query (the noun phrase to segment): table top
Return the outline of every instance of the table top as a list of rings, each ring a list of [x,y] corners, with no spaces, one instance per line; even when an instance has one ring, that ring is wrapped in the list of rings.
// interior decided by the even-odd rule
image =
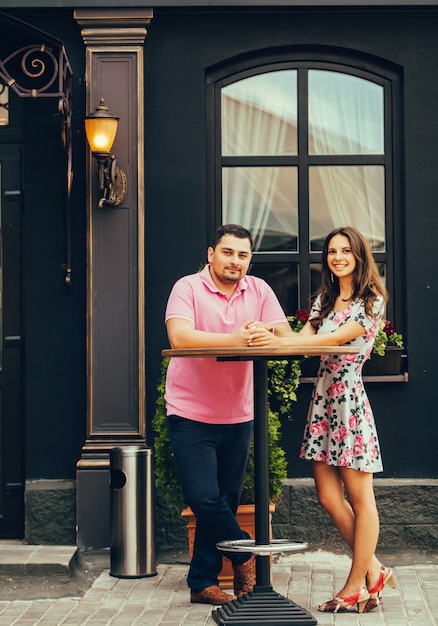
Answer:
[[[347,354],[355,354],[359,353],[359,348],[348,346],[303,346],[299,347],[295,346],[279,347],[268,346],[266,347],[226,347],[206,348],[162,349],[162,357],[244,357],[248,359],[255,357],[264,357],[274,359],[279,358],[328,355]]]

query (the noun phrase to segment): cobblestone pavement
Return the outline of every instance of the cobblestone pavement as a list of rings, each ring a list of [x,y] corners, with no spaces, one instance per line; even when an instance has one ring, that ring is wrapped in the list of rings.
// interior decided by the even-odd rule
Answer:
[[[138,579],[122,579],[111,576],[108,569],[103,569],[83,595],[52,599],[18,600],[13,599],[0,601],[0,625],[15,626],[36,625],[51,626],[60,625],[71,626],[88,625],[212,626],[216,623],[211,615],[212,607],[208,605],[190,605],[186,581],[187,565],[179,563],[162,563],[157,565],[157,575]],[[385,588],[383,604],[373,612],[360,615],[356,613],[332,615],[318,612],[318,604],[332,597],[342,585],[348,572],[350,561],[348,557],[320,551],[299,554],[275,556],[271,570],[274,590],[305,609],[313,615],[319,625],[378,626],[438,626],[438,563],[436,558],[423,558],[421,562],[400,560],[394,554],[385,563],[394,567],[397,589]]]

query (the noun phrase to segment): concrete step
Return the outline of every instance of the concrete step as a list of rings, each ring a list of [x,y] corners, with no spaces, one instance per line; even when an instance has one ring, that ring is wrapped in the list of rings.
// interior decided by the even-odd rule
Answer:
[[[0,602],[17,600],[55,599],[65,597],[81,597],[90,587],[98,576],[105,570],[109,569],[110,561],[109,550],[94,551],[90,553],[81,553],[76,545],[26,545],[19,541],[10,541],[0,540]]]
[[[73,569],[78,550],[76,546],[25,545],[18,543],[6,541],[0,541],[0,573],[14,576],[21,575],[59,575],[69,576]]]

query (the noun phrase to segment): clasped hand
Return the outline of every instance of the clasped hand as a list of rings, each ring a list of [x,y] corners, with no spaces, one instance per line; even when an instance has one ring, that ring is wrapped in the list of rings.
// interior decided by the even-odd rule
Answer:
[[[278,345],[280,342],[273,332],[273,328],[272,324],[267,324],[263,322],[258,322],[251,320],[244,325],[244,341],[247,346],[252,347],[259,347],[273,345]]]

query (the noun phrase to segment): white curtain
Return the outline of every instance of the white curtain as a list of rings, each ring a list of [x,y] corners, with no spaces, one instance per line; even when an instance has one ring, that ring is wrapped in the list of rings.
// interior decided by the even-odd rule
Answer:
[[[222,156],[265,156],[295,154],[297,150],[296,127],[296,71],[281,71],[254,76],[232,84],[222,89]],[[285,167],[248,167],[223,168],[223,221],[245,224],[254,233],[255,251],[261,248],[263,239],[267,240],[270,235],[277,232],[282,239],[296,239],[297,229],[296,173],[295,168]]]
[[[309,75],[309,153],[316,155],[335,155],[384,154],[383,87],[351,75],[328,71],[310,70]],[[357,166],[323,166],[310,168],[309,176],[310,208],[310,242],[320,240],[334,227],[352,225],[362,232],[375,250],[383,250],[385,239],[384,219],[385,211],[384,184],[384,166],[367,165]]]
[[[221,97],[222,131],[222,156],[281,156],[297,154],[297,74],[295,70],[283,70],[253,76],[223,87]],[[309,155],[358,155],[383,154],[383,87],[366,80],[336,72],[309,69]],[[255,250],[269,249],[270,243],[279,250],[285,241],[287,246],[296,246],[298,230],[298,192],[296,168],[288,166],[223,167],[223,221],[241,223],[254,232]],[[367,238],[375,250],[383,250],[385,238],[384,221],[385,207],[383,166],[367,165],[327,165],[309,168],[309,205],[311,247],[318,249],[318,243],[334,226],[355,225]]]

